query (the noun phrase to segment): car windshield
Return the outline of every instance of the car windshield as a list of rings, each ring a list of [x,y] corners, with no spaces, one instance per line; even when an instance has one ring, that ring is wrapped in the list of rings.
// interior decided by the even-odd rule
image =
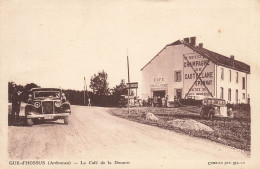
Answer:
[[[37,91],[35,92],[34,93],[34,97],[37,98],[60,98],[60,92],[58,91]]]
[[[221,106],[225,106],[225,101],[224,100],[212,99],[205,99],[204,102],[208,104],[218,105]]]

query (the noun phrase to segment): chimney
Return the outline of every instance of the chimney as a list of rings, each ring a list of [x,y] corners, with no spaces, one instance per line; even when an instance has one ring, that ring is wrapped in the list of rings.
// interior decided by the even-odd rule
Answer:
[[[232,54],[230,57],[230,64],[233,68],[234,66],[234,56]]]
[[[203,48],[203,43],[199,43],[199,47],[202,48]]]
[[[189,43],[190,43],[189,40],[189,38],[184,38],[184,42]]]
[[[190,37],[190,44],[193,46],[197,45],[196,44],[196,37]]]

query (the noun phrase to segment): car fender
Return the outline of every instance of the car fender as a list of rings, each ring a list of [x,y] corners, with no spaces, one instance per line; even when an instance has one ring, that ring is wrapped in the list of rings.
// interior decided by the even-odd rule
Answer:
[[[29,112],[37,112],[36,107],[32,104],[27,104],[24,109],[25,109],[26,116]]]
[[[67,112],[71,113],[71,110],[70,103],[66,102],[61,104],[61,108],[62,112]]]

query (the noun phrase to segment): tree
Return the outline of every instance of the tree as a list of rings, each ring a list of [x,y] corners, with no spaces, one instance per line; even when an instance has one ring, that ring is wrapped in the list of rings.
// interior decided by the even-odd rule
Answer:
[[[99,71],[98,74],[94,74],[91,78],[90,82],[90,86],[89,86],[93,91],[94,94],[101,95],[108,95],[109,93],[108,83],[109,84],[107,81],[108,76],[106,72],[103,69],[100,73]]]
[[[128,92],[126,88],[127,87],[125,83],[125,81],[123,78],[118,86],[117,84],[113,89],[113,94],[114,96],[127,95],[127,91]]]
[[[29,90],[31,90],[33,88],[39,88],[41,87],[34,83],[29,83],[25,85],[24,88],[24,93],[22,95],[24,101],[27,102],[29,97]]]
[[[41,87],[39,86],[38,85],[34,83],[29,83],[31,84],[27,84],[24,86],[24,90],[27,91],[31,90],[33,88],[37,88]]]
[[[10,95],[14,93],[15,93],[16,88],[16,84],[13,82],[8,82],[8,94]]]

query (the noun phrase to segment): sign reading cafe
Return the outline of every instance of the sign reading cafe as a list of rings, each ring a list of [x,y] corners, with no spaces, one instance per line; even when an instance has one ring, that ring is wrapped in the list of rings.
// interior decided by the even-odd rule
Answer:
[[[166,88],[169,86],[167,85],[169,84],[165,83],[165,79],[161,77],[159,78],[154,78],[153,80],[154,84],[151,84],[150,87],[153,88]]]
[[[214,64],[206,58],[198,54],[194,53],[190,53],[188,54],[184,54],[183,56],[184,64],[183,62],[184,78],[184,85],[183,90],[186,97],[189,96],[197,96],[201,95],[206,96],[214,96]]]

